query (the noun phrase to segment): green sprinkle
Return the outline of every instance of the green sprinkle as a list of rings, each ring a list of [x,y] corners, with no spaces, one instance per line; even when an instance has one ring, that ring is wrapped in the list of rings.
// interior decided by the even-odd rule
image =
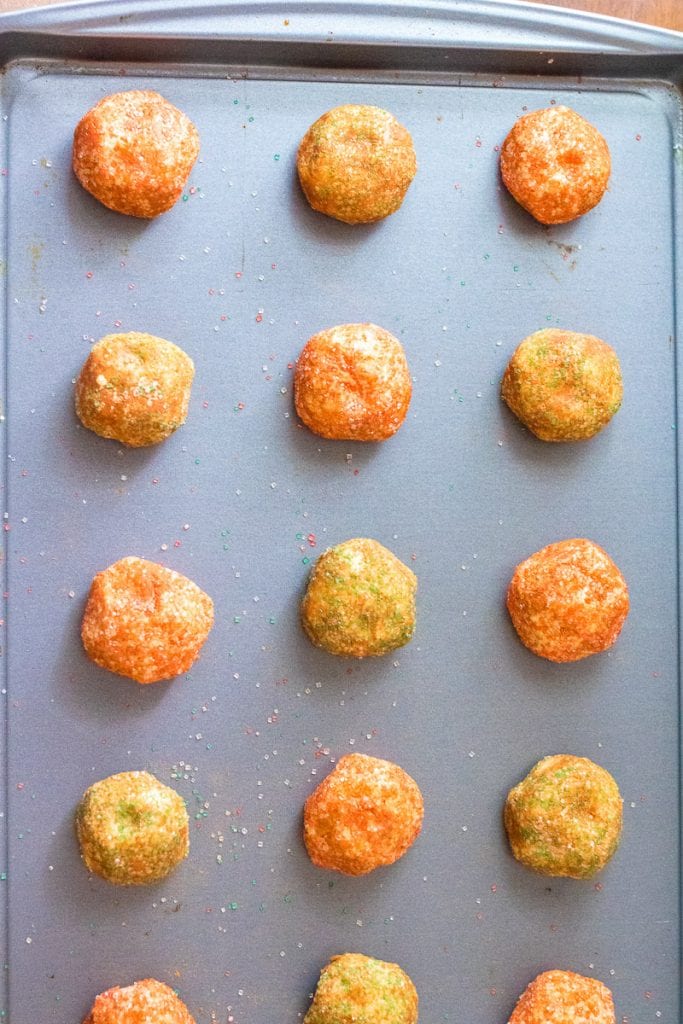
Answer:
[[[234,910],[238,909],[238,905],[237,902],[230,902],[229,905],[230,910]]]
[[[302,558],[302,562],[305,566],[306,565],[310,563],[310,558],[306,556]]]
[[[235,624],[239,624],[241,621],[241,617],[239,616],[235,616],[233,620],[233,621]]]
[[[279,153],[275,153],[273,158],[275,162],[279,161],[280,159],[280,155]]]
[[[183,194],[182,199],[183,203],[184,202],[188,201],[189,196],[187,194]]]

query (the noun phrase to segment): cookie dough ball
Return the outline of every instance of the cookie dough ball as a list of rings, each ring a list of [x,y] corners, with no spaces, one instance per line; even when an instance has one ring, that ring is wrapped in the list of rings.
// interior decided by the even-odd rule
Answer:
[[[620,407],[624,393],[619,358],[608,344],[594,336],[555,329],[546,329],[534,333],[522,341],[512,356],[502,380],[502,397],[513,412],[529,430],[542,440],[554,442],[570,442],[591,438],[605,427]]]
[[[155,1024],[195,1024],[194,1020],[184,1004],[169,986],[154,979],[143,979],[123,988],[116,986],[97,996],[90,1011],[82,1024],[146,1024],[152,1020]]]
[[[510,791],[505,804],[504,821],[512,852],[515,858],[527,867],[543,875],[581,879],[590,878],[605,866],[618,847],[622,828],[622,801],[617,784],[609,772],[586,758],[562,754],[543,758],[517,786]]]
[[[194,372],[194,363],[184,351],[169,341],[144,333],[108,334],[94,345],[77,378],[75,389],[75,410],[83,425],[100,436],[113,439],[132,447],[141,447],[156,444],[167,438],[186,421]]]
[[[551,544],[541,549],[517,566],[508,589],[507,606],[514,626],[523,644],[536,654],[555,662],[572,662],[606,650],[616,641],[629,610],[629,597],[627,585],[619,569],[603,549],[589,540],[577,538]]]
[[[76,830],[83,860],[87,869],[114,884],[129,886],[151,884],[164,878],[187,856],[189,849],[189,821],[184,802],[180,795],[143,770],[116,774],[95,783],[83,795],[76,813]]]
[[[413,636],[415,625],[415,594],[418,582],[412,571],[387,549],[373,539],[357,538],[342,543],[322,554],[313,568],[301,607],[301,619],[304,630],[313,644],[332,654],[359,658],[384,655],[408,643]]]
[[[355,876],[366,874],[378,867],[392,864],[408,850],[421,831],[424,810],[422,794],[417,784],[402,768],[388,761],[356,753],[341,758],[334,770],[319,785],[306,801],[304,812],[304,841],[310,858],[316,866]]]
[[[144,684],[171,678],[188,671],[198,656],[213,624],[213,601],[195,583],[179,573],[144,559],[128,556],[94,576],[82,621],[81,636],[86,653],[99,666]]]
[[[306,198],[313,209],[350,224],[374,222],[393,214],[401,205],[418,166],[410,133],[387,111],[374,106],[350,104],[333,108],[322,116],[309,128],[300,144],[297,157],[297,168],[300,182]]]
[[[386,1024],[418,1024],[418,996],[411,979],[398,965],[355,953],[347,953],[332,958],[322,971],[312,1003],[304,1019],[304,1024]]]
[[[322,437],[350,441],[382,441],[392,436],[400,427],[406,416],[412,393],[412,384],[403,346],[394,336],[382,328],[370,323],[340,325],[321,332],[310,338],[298,358],[294,378],[295,405],[297,413],[309,429]]]
[[[538,975],[524,991],[510,1017],[509,1024],[617,1024],[611,991],[599,981],[569,971],[551,970]]]
[[[503,181],[515,200],[542,224],[556,224],[568,222],[586,213],[599,203],[607,188],[611,165],[609,149],[605,140],[596,128],[570,108],[559,105],[529,113],[519,118],[507,136],[501,148],[500,164]]]
[[[84,115],[75,129],[72,156],[73,169],[81,185],[105,206],[117,212],[147,219],[154,218],[172,207],[180,196],[199,153],[199,134],[190,119],[157,92],[148,90],[132,90],[106,96]]]

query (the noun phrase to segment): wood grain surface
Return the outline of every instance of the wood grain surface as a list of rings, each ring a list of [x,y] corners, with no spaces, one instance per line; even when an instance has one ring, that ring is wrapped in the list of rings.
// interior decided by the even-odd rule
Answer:
[[[539,0],[539,5],[552,3],[556,6],[579,9],[648,23],[662,27],[683,31],[683,0]],[[0,11],[13,11],[31,7],[44,6],[58,0],[0,0]],[[542,8],[539,8],[539,18],[543,17]]]

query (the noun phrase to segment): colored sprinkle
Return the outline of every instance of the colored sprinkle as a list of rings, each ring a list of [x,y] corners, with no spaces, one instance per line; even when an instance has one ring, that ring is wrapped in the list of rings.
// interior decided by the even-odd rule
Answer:
[[[302,563],[306,565],[310,563],[310,558],[306,556],[302,558]]]
[[[87,271],[85,275],[87,279],[92,279],[93,277],[93,272],[91,271]]]
[[[279,153],[275,153],[273,158],[275,162],[279,161],[280,159],[280,155]]]

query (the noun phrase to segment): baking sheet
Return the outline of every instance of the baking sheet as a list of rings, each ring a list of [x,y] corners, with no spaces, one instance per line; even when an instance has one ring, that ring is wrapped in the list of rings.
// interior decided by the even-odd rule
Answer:
[[[424,1022],[505,1022],[522,988],[543,968],[561,967],[600,977],[614,992],[619,1020],[678,1021],[680,855],[678,628],[674,204],[680,195],[680,96],[667,81],[528,79],[409,71],[409,52],[396,50],[396,73],[286,67],[281,67],[119,66],[19,59],[9,63],[3,82],[6,255],[7,600],[9,1020],[81,1020],[97,991],[150,975],[175,986],[197,1020],[261,1024],[303,1016],[320,967],[336,952],[358,951],[401,963],[417,985]],[[218,617],[201,658],[187,677],[144,689],[89,664],[77,636],[91,575],[126,553],[151,558],[188,574],[213,596]],[[108,212],[81,190],[69,170],[71,132],[80,115],[107,92],[156,87],[195,121],[203,147],[182,202],[156,222],[146,224]],[[508,854],[500,817],[504,795],[542,755],[567,751],[591,757],[615,774],[625,800],[624,839],[610,866],[591,883],[549,879],[527,873]],[[415,381],[409,419],[394,440],[375,447],[323,441],[299,426],[292,408],[291,365],[307,337],[322,327],[357,320],[378,322],[402,339]],[[540,661],[520,646],[504,611],[503,594],[515,563],[551,540],[586,535],[607,548],[629,581],[633,608],[612,652],[566,667]],[[323,872],[310,865],[300,839],[302,803],[336,758],[352,749],[396,760],[418,780],[427,801],[424,834],[399,863],[359,880]],[[389,108],[413,134],[420,169],[400,213],[376,226],[350,228],[309,211],[294,180],[295,147],[307,126],[326,109],[341,102],[368,102]],[[357,534],[377,537],[417,572],[419,617],[415,640],[394,656],[366,663],[334,659],[312,648],[298,628],[297,607],[312,560],[327,546]],[[618,349],[625,380],[625,405],[608,429],[588,445],[547,446],[529,436],[498,401],[499,379],[514,345],[534,329],[557,325],[596,333]],[[193,356],[197,370],[188,423],[158,449],[128,452],[81,429],[72,411],[72,382],[95,339],[117,330],[145,330],[171,339]],[[74,807],[87,785],[111,772],[145,767],[184,795],[193,823],[190,858],[167,882],[128,892],[89,877],[80,863],[72,826]],[[614,158],[610,192],[594,212],[574,224],[545,230],[530,220],[499,186],[496,147],[521,112],[553,102],[567,102],[603,130]]]

